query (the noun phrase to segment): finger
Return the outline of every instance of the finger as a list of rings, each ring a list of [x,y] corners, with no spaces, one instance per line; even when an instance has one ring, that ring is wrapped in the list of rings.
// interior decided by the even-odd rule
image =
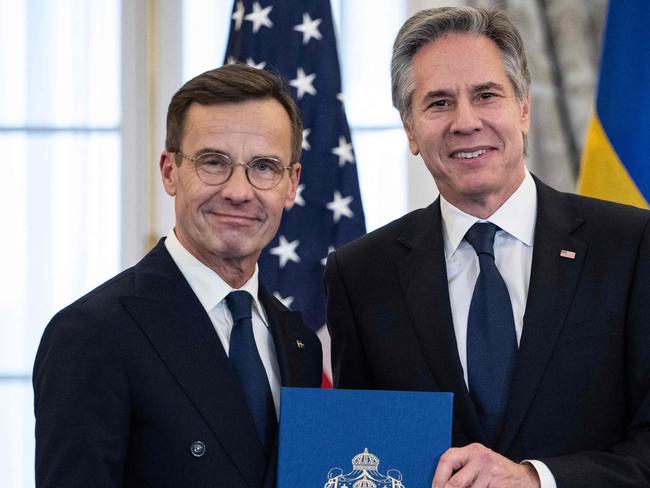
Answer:
[[[443,487],[446,488],[483,488],[488,486],[484,479],[481,481],[481,468],[474,458],[470,457],[466,463],[454,473]]]
[[[473,488],[487,488],[491,486],[494,487],[494,486],[499,487],[503,485],[498,484],[494,484],[494,480],[491,475],[491,474],[488,470],[477,468],[476,477],[471,486]]]
[[[462,468],[470,459],[470,451],[467,446],[462,448],[450,448],[441,456],[436,469],[432,483],[432,488],[441,488],[445,486],[454,473]]]

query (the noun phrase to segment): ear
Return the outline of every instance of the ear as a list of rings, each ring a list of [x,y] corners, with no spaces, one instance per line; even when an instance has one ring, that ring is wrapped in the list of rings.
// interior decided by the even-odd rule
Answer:
[[[297,189],[300,181],[301,171],[301,165],[298,161],[298,163],[293,164],[289,182],[289,187],[287,195],[284,206],[285,209],[289,209],[293,207],[297,193]]]
[[[416,141],[414,135],[414,130],[413,125],[412,116],[402,119],[403,124],[409,143],[409,148],[412,154],[416,157],[419,153],[419,146]]]
[[[168,151],[162,151],[160,158],[159,165],[163,186],[167,194],[171,196],[175,196],[176,192],[178,165],[177,167],[175,154]]]
[[[524,134],[528,134],[530,127],[530,112],[531,108],[530,99],[530,94],[526,94],[526,95],[521,103],[521,117],[522,131]]]

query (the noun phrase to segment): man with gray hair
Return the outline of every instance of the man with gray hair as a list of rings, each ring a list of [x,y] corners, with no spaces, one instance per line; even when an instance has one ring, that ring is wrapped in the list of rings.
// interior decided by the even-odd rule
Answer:
[[[452,447],[441,458],[432,482],[434,487],[580,487],[650,487],[650,212],[555,191],[530,174],[525,165],[526,143],[530,125],[530,79],[522,39],[510,19],[501,12],[474,8],[442,8],[421,11],[406,22],[395,40],[392,65],[393,102],[400,113],[412,153],[421,155],[441,194],[428,208],[417,210],[331,253],[325,270],[335,387],[343,388],[448,391],[455,393]]]

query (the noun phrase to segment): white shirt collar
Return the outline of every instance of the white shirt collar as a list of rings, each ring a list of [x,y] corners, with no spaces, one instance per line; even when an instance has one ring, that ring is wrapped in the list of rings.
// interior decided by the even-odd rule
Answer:
[[[487,219],[483,220],[468,214],[457,208],[440,195],[440,203],[445,251],[445,258],[449,258],[454,254],[469,228],[478,221],[488,221],[494,224],[529,247],[533,246],[537,206],[537,196],[535,182],[526,168],[524,180],[516,191]]]
[[[194,292],[203,307],[208,313],[215,307],[221,303],[230,292],[235,290],[229,285],[214,271],[200,261],[183,247],[172,228],[164,242],[167,250]],[[258,297],[259,282],[258,277],[258,267],[256,263],[254,272],[250,279],[238,290],[245,290],[253,297],[252,304],[267,327],[269,326]]]

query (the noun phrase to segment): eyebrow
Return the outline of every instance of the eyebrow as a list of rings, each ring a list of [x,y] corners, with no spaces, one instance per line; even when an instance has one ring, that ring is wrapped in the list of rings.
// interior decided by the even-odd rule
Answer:
[[[481,84],[473,85],[471,88],[472,93],[475,93],[487,90],[495,90],[502,91],[504,90],[503,85],[495,82],[486,82]],[[454,96],[452,92],[444,89],[430,91],[424,95],[423,101],[433,98],[453,98]]]
[[[425,94],[425,95],[422,100],[425,100],[433,98],[444,98],[453,97],[452,93],[449,91],[441,89],[442,90],[437,90],[431,91]]]
[[[225,151],[210,147],[205,147],[196,151],[195,154],[197,156],[202,154],[215,153],[221,154],[229,157],[229,155]]]
[[[206,154],[219,154],[225,156],[231,160],[233,159],[231,155],[227,152],[223,150],[218,149],[209,147],[205,147],[198,150],[194,155],[196,157]],[[253,156],[248,162],[258,159],[268,158],[277,160],[283,163],[283,159],[279,155],[271,154],[259,154]]]
[[[488,82],[484,83],[473,86],[472,90],[474,93],[487,90],[494,90],[503,91],[504,89],[503,85],[500,84],[495,82]]]

